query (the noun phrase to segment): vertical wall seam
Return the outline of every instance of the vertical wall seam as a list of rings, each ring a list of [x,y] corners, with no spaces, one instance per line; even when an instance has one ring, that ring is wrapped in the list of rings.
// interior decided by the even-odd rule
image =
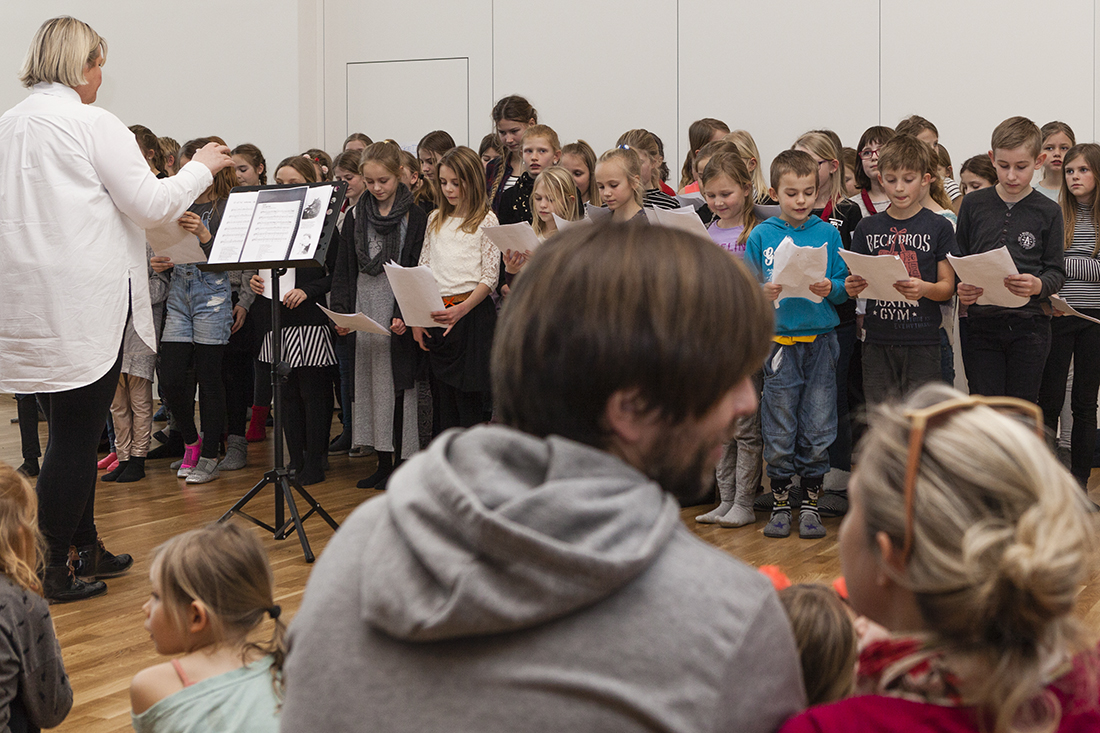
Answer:
[[[676,5],[676,87],[677,91],[676,98],[676,108],[677,112],[675,145],[678,154],[681,152],[679,148],[681,129],[680,63],[680,0],[677,0]],[[683,159],[685,155],[678,155],[677,160]]]
[[[878,31],[877,38],[878,60],[878,124],[882,126],[882,30],[882,0],[878,0]]]

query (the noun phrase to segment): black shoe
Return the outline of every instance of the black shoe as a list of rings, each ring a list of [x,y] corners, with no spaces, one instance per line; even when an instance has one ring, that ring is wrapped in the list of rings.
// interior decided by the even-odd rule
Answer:
[[[36,477],[39,473],[39,465],[37,457],[30,457],[25,459],[22,465],[16,470],[28,477]]]
[[[106,584],[100,581],[95,581],[87,583],[77,578],[67,565],[45,567],[43,586],[44,595],[50,603],[64,603],[82,600],[104,594],[107,590]]]
[[[182,433],[171,431],[167,437],[167,442],[160,446],[150,451],[147,455],[147,459],[152,460],[164,458],[178,458],[183,457],[185,446]]]
[[[130,463],[129,459],[123,461],[119,461],[118,466],[113,470],[100,477],[100,481],[105,482],[114,482],[124,473]]]
[[[346,430],[330,443],[328,449],[328,455],[338,455],[347,454],[350,450],[352,446],[351,441],[351,433]]]
[[[128,554],[114,555],[106,550],[101,539],[96,544],[83,546],[75,549],[76,559],[72,562],[74,574],[80,578],[109,578],[118,576],[127,572],[133,564],[133,558]]]
[[[167,443],[169,440],[168,434],[163,430],[158,430],[152,434],[153,439],[154,439],[161,443]]]

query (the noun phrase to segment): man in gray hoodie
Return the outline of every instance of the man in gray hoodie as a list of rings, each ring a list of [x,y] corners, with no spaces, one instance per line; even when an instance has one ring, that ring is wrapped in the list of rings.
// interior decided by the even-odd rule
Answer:
[[[359,506],[332,539],[309,579],[301,609],[290,628],[282,731],[383,731],[391,733],[550,731],[771,732],[806,704],[797,653],[787,619],[768,580],[754,570],[693,536],[680,522],[677,497],[698,497],[719,458],[735,418],[757,407],[750,376],[762,364],[771,336],[771,313],[754,280],[741,264],[710,242],[670,229],[629,224],[574,228],[540,248],[515,282],[498,326],[492,360],[494,397],[500,424],[447,432],[393,475],[387,493]]]

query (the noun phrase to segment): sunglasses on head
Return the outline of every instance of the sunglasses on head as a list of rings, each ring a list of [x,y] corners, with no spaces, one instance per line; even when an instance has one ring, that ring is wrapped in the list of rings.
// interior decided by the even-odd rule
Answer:
[[[1004,397],[966,396],[947,400],[925,408],[906,410],[903,414],[910,420],[911,426],[904,487],[904,498],[906,515],[905,534],[902,550],[902,560],[907,563],[912,550],[913,537],[915,484],[920,470],[920,460],[927,431],[936,421],[941,421],[951,414],[977,406],[987,406],[1000,411],[1018,414],[1033,421],[1035,431],[1040,440],[1044,440],[1044,423],[1042,410],[1034,403],[1015,398]]]

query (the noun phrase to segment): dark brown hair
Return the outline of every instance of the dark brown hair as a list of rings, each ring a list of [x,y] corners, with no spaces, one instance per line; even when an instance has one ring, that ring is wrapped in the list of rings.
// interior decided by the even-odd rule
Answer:
[[[506,119],[526,124],[536,124],[538,120],[538,115],[536,110],[524,97],[516,95],[510,95],[500,99],[494,106],[491,113],[491,117],[494,124]]]
[[[931,131],[938,139],[939,135],[938,130],[932,122],[918,115],[912,115],[898,122],[894,129],[899,134],[908,134],[916,137],[921,132],[925,130]]]
[[[439,171],[439,167],[446,166],[455,173],[460,182],[465,210],[460,230],[470,234],[475,233],[490,210],[485,181],[485,169],[480,157],[470,147],[458,146],[446,153],[437,164],[437,176],[431,183],[439,207],[431,215],[436,218],[429,221],[429,227],[438,234],[447,219],[456,214],[456,207],[442,194]]]
[[[491,365],[494,400],[502,423],[539,437],[558,435],[603,449],[609,441],[603,413],[614,392],[630,389],[671,428],[706,414],[726,393],[759,368],[770,345],[773,315],[754,277],[734,256],[701,238],[678,230],[627,223],[570,228],[536,251],[512,287],[496,330]]]
[[[249,143],[244,143],[236,147],[231,151],[231,155],[238,155],[246,159],[248,162],[257,172],[261,185],[267,185],[267,171],[266,160],[261,151],[256,145]]]
[[[891,128],[884,126],[873,126],[864,131],[856,148],[857,155],[861,155],[864,149],[871,144],[877,144],[881,146],[890,141],[897,133]],[[862,164],[855,167],[855,179],[857,188],[869,191],[873,185]]]
[[[962,165],[960,169],[960,175],[965,172],[970,172],[979,177],[983,178],[991,184],[995,186],[998,182],[996,170],[989,158],[987,154],[973,156],[966,160]]]
[[[1073,160],[1082,157],[1095,177],[1100,173],[1100,145],[1093,143],[1082,143],[1071,148],[1064,157],[1060,200],[1064,221],[1064,244],[1066,251],[1072,246],[1077,218],[1077,199],[1069,190],[1065,174],[1066,168]],[[1093,248],[1092,256],[1095,257],[1100,250],[1100,194],[1100,184],[1094,188],[1090,205],[1092,223],[1097,234],[1097,238]]]

